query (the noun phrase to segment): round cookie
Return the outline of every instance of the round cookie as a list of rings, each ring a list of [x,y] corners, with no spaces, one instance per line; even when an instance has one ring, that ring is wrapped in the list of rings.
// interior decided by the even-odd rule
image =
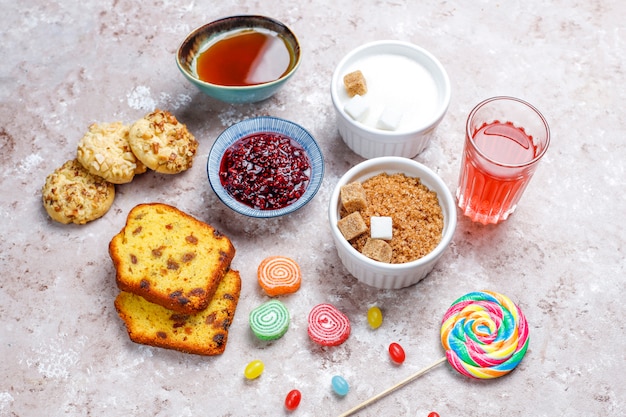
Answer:
[[[115,193],[115,186],[102,178],[91,174],[75,159],[66,162],[47,177],[42,190],[42,198],[44,207],[51,218],[56,221],[65,224],[71,223],[83,224],[103,216],[109,209],[114,201]]]
[[[120,122],[91,124],[88,131],[79,142],[77,152],[77,159],[91,174],[102,177],[109,182],[116,184],[123,184],[132,181],[135,175],[146,171],[145,165],[138,160],[132,152],[128,141],[129,133],[129,127]]]
[[[129,143],[132,151],[139,160],[149,168],[158,172],[168,174],[175,174],[191,168],[198,144],[194,137],[187,129],[186,125],[179,123],[171,113],[157,109],[153,112],[136,121],[130,128],[129,135]]]

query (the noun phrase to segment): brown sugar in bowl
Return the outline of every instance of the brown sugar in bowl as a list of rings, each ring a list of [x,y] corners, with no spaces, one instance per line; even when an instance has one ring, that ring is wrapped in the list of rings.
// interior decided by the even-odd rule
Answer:
[[[456,208],[452,194],[441,178],[429,168],[411,159],[393,156],[373,158],[360,163],[349,170],[340,179],[334,189],[329,202],[329,220],[332,237],[336,247],[339,258],[349,273],[362,282],[373,287],[388,289],[398,289],[413,285],[420,281],[430,273],[449,245],[453,237],[457,222]],[[341,206],[340,191],[342,186],[355,182],[362,182],[379,174],[392,174],[402,173],[407,177],[419,178],[423,185],[436,194],[443,217],[443,223],[440,240],[431,251],[415,260],[398,263],[387,263],[374,260],[360,253],[342,234],[337,225],[341,215]]]

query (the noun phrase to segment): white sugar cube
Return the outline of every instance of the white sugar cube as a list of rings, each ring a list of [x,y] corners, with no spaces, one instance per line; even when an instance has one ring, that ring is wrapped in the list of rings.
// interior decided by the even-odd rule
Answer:
[[[375,239],[392,240],[392,218],[383,216],[379,217],[373,215],[370,219],[371,238]]]
[[[360,121],[364,120],[369,110],[369,104],[365,98],[357,94],[350,99],[344,106],[344,111],[351,117],[355,120]]]
[[[386,107],[381,114],[377,122],[377,127],[381,129],[388,130],[396,130],[400,123],[402,116],[402,112],[392,107]]]

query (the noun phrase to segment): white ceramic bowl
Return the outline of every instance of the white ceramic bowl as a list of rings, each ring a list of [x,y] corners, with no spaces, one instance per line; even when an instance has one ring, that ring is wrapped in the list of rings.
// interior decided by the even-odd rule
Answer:
[[[361,282],[377,288],[392,289],[403,288],[415,284],[424,278],[433,268],[451,242],[457,223],[456,208],[452,194],[440,177],[430,169],[422,164],[410,159],[402,157],[378,157],[361,162],[346,172],[337,183],[331,196],[329,206],[329,220],[331,232],[339,257],[348,271]],[[444,218],[444,226],[440,243],[432,252],[417,260],[400,264],[390,264],[376,261],[367,257],[354,249],[341,233],[337,225],[339,219],[340,201],[340,190],[342,186],[355,181],[361,182],[380,173],[394,174],[400,172],[412,177],[419,177],[422,183],[437,194]]]
[[[356,153],[365,158],[371,158],[383,156],[400,156],[412,158],[424,150],[428,144],[435,130],[447,111],[450,102],[451,90],[449,78],[442,64],[430,53],[422,48],[411,43],[400,41],[386,40],[368,43],[351,51],[339,62],[332,76],[331,89],[331,97],[335,110],[337,127],[344,142]],[[346,74],[360,69],[366,81],[368,90],[364,97],[369,103],[369,113],[364,121],[356,121],[343,109],[350,98],[346,90],[343,79]],[[390,107],[396,109],[394,113],[402,115],[401,122],[396,130],[385,130],[377,127],[377,121],[384,110]]]

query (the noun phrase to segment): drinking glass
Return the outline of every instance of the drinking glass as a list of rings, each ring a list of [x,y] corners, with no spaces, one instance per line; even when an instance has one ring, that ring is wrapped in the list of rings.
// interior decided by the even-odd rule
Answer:
[[[458,204],[464,215],[468,216],[472,221],[484,224],[496,224],[507,219],[515,210],[522,195],[547,149],[550,141],[550,133],[548,123],[542,114],[532,105],[520,99],[512,97],[501,96],[487,99],[478,104],[469,114],[466,125],[465,140],[458,186],[456,193]]]

